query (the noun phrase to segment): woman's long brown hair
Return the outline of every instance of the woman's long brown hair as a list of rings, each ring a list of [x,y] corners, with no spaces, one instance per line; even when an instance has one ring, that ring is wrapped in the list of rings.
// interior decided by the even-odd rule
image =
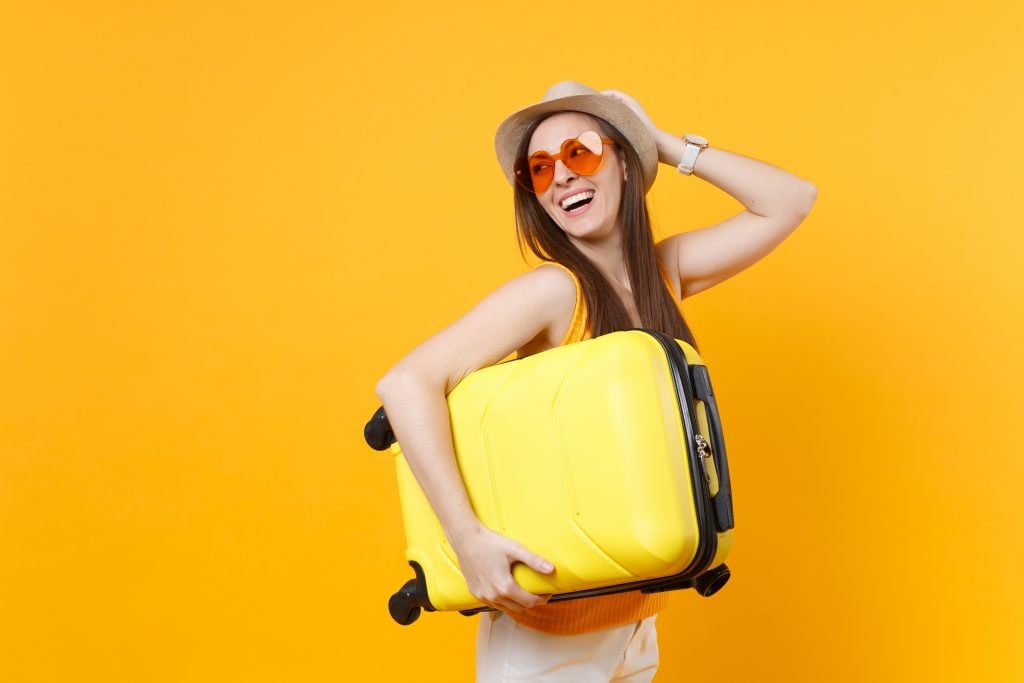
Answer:
[[[616,128],[601,118],[587,114],[597,121],[602,133],[616,142],[616,150],[625,158],[627,178],[623,187],[618,218],[622,231],[623,259],[643,327],[669,334],[688,343],[700,352],[694,337],[660,274],[644,192],[640,160],[632,145]],[[582,284],[591,335],[595,337],[615,331],[632,329],[633,325],[621,301],[610,284],[589,258],[583,254],[538,203],[535,195],[514,183],[514,201],[519,249],[525,261],[525,245],[542,261],[557,261],[575,273]],[[517,158],[525,156],[534,130],[543,119],[538,119],[526,132],[517,151]]]

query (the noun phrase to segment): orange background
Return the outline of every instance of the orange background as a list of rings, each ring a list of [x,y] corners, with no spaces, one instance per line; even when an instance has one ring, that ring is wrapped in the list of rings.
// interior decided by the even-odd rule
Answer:
[[[526,267],[515,248],[510,189],[496,164],[491,140],[499,120],[565,77],[633,94],[666,131],[703,133],[715,146],[773,163],[817,184],[818,202],[805,223],[774,253],[744,273],[687,301],[687,312],[719,393],[734,482],[737,523],[732,582],[711,600],[680,592],[659,620],[663,680],[788,681],[1021,680],[1023,461],[1015,428],[1022,424],[1022,142],[1021,13],[1009,3],[622,3],[603,1],[544,6],[303,3],[5,3],[0,9],[0,670],[2,681],[222,681],[471,680],[475,619],[430,613],[409,629],[391,623],[385,600],[408,576],[392,463],[362,443],[362,425],[378,405],[373,386],[392,363]],[[658,237],[712,224],[743,208],[718,188],[665,167],[650,197]]]

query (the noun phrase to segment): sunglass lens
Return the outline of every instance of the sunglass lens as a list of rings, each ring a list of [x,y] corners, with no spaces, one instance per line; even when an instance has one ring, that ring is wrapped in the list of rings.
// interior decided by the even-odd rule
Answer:
[[[602,161],[602,157],[599,151],[596,153],[587,145],[581,140],[577,139],[572,141],[564,156],[564,160],[568,168],[577,173],[584,175],[592,175],[597,171]],[[598,143],[600,146],[600,141],[598,138]],[[598,150],[602,149],[598,146]]]
[[[598,155],[602,155],[603,146],[603,142],[599,134],[594,131],[586,131],[578,136],[577,141],[586,147],[592,152]]]
[[[516,163],[515,170],[517,179],[524,188],[532,192],[540,194],[546,190],[554,176],[554,164],[550,155],[543,153],[536,153],[529,158],[520,160]]]

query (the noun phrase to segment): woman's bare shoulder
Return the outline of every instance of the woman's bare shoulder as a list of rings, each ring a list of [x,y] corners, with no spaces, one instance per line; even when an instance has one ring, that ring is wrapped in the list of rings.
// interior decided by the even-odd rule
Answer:
[[[571,293],[575,298],[576,288],[576,283],[575,278],[565,266],[551,262],[545,262],[533,268],[527,275],[538,274],[533,276],[536,278],[545,278],[547,286],[557,286],[565,293]]]
[[[558,346],[564,338],[570,327],[578,300],[577,279],[563,266],[551,263],[544,263],[535,267],[531,272],[539,285],[549,289],[548,324],[533,338],[517,350],[517,357],[522,358]],[[546,282],[540,283],[540,278],[544,278]]]
[[[560,304],[567,305],[571,309],[575,301],[577,289],[575,276],[562,266],[550,263],[542,263],[506,282],[502,287],[516,289],[529,296],[539,296],[553,306]]]

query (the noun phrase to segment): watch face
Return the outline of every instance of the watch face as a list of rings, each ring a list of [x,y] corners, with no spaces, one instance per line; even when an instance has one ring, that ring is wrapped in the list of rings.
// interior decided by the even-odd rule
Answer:
[[[699,135],[693,134],[685,134],[684,139],[695,144],[702,145],[707,145],[709,144],[707,139]]]

